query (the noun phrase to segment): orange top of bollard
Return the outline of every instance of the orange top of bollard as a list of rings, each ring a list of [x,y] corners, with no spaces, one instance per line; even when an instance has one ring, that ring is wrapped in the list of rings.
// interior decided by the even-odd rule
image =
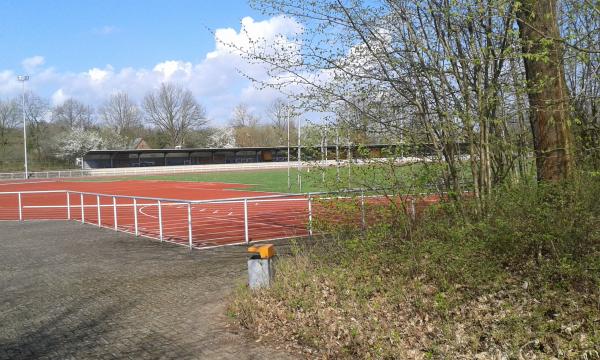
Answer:
[[[252,253],[256,253],[260,255],[261,259],[268,259],[276,255],[275,250],[275,249],[273,244],[264,244],[266,245],[256,246],[252,246],[248,248],[248,252]]]

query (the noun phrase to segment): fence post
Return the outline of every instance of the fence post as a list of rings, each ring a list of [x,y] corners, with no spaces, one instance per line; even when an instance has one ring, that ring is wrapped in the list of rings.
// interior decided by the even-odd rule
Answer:
[[[83,193],[80,193],[81,212],[81,219],[82,225],[85,221],[84,212],[84,198]]]
[[[310,193],[308,193],[308,219],[309,235],[311,238],[313,234],[312,221],[312,198]]]
[[[191,210],[191,203],[188,202],[188,229],[189,247],[191,251],[193,246],[192,237],[192,229]]]
[[[163,241],[163,230],[162,217],[162,213],[161,200],[158,200],[158,213],[159,231],[159,238],[162,243]]]
[[[361,222],[363,230],[366,228],[365,206],[365,199],[364,190],[361,190]]]
[[[100,228],[101,226],[101,215],[100,200],[100,196],[98,195],[96,195],[97,199],[97,223]]]
[[[70,198],[70,192],[67,191],[66,193],[67,199],[66,197],[67,205],[67,219],[70,220],[71,220],[71,215]]]
[[[138,224],[137,205],[137,200],[135,197],[133,200],[134,219],[134,226],[135,234],[137,237],[139,233],[138,230]]]
[[[416,218],[416,212],[415,199],[413,198],[411,198],[410,210],[411,214],[410,215],[412,220],[415,220]]]
[[[116,200],[115,196],[112,197],[113,205],[113,212],[114,226],[114,230],[117,231],[118,229],[117,221],[118,223],[117,217],[117,213]]]
[[[23,220],[22,205],[22,199],[21,192],[19,192],[18,194],[18,198],[19,216],[19,220],[21,221]]]
[[[244,223],[245,239],[245,243],[248,244],[249,242],[248,222],[248,209],[247,198],[244,198]]]

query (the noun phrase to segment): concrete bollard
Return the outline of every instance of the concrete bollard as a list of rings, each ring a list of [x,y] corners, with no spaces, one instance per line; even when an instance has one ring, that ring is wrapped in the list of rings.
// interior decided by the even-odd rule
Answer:
[[[273,244],[268,244],[260,246],[253,246],[247,249],[252,254],[248,261],[248,265],[249,287],[252,289],[266,288],[270,287],[274,279],[274,268],[275,250]]]

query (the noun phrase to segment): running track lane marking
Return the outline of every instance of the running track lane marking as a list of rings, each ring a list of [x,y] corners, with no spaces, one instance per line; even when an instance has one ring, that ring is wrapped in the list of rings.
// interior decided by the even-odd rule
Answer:
[[[152,218],[156,219],[159,217],[152,215],[148,214],[143,211],[146,207],[147,208],[154,206],[158,206],[155,204],[143,204],[143,206],[139,207],[139,212],[144,215]],[[206,210],[206,208],[200,208],[199,211],[197,207],[192,207],[192,210],[197,210],[200,212],[202,212]],[[234,213],[229,211],[228,216],[230,216]],[[86,205],[83,207],[88,206],[94,206],[95,208],[95,205]],[[217,209],[213,214],[219,211]],[[163,204],[168,206],[168,203]],[[112,205],[106,205],[107,206],[111,206],[112,208]],[[231,211],[231,208],[227,209]],[[104,205],[100,205],[103,206],[105,206]],[[179,208],[181,207],[176,207]]]
[[[264,225],[269,227],[269,226],[282,228],[286,228],[286,229],[290,227],[290,225],[281,225],[272,223],[256,222],[256,221],[251,223],[255,224]],[[203,218],[220,221],[222,221],[226,219],[221,218],[217,218],[208,216],[204,216]],[[152,215],[142,212],[140,207],[138,211],[144,215],[150,217],[157,220],[157,216]],[[241,223],[242,223],[246,222],[244,220],[228,219],[226,220]],[[148,204],[145,206],[141,208],[152,206],[157,206],[153,204]],[[168,222],[169,220],[165,221],[163,222]],[[178,223],[181,220],[177,220]]]
[[[30,208],[34,209],[38,208],[42,209],[43,208],[67,208],[67,205],[24,205],[23,208]],[[133,204],[116,204],[116,207],[133,207]],[[92,204],[88,205],[84,204],[83,206],[84,208],[91,207],[96,208],[99,206],[96,204]],[[112,208],[115,206],[112,204],[100,204],[100,207],[108,207]],[[138,207],[142,206],[146,207],[151,206],[156,206],[156,204],[137,204]],[[75,208],[81,208],[81,204],[73,204],[68,207]],[[168,203],[164,203],[164,205],[168,205]]]
[[[0,186],[13,185],[21,185],[34,184],[43,183],[47,183],[58,182],[49,180],[51,181],[45,180],[47,181],[28,181],[16,182],[8,183],[0,182]]]

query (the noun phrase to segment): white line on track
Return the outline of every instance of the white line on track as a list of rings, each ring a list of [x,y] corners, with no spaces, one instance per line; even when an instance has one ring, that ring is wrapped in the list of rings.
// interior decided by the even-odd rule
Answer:
[[[283,228],[289,228],[291,225],[282,225],[271,223],[267,223],[260,221],[253,221],[250,219],[252,225],[263,225],[268,227]],[[202,219],[221,221],[234,222],[240,223],[244,224],[244,220],[231,219],[227,219],[207,216],[203,216]],[[163,223],[166,224],[180,224],[184,225],[187,224],[187,221],[177,220],[164,220]],[[157,219],[157,216],[148,214],[146,212],[142,212],[145,206],[137,210],[144,215],[152,218]],[[179,229],[179,226],[174,227]],[[294,225],[291,226],[295,227]]]
[[[24,205],[23,208],[29,208],[33,209],[40,208],[40,209],[45,208],[59,208],[57,209],[67,208],[67,206],[65,205]],[[84,208],[96,208],[99,206],[96,204],[92,204],[88,205],[84,204]],[[117,204],[116,207],[131,207],[134,205],[132,204]],[[107,207],[111,208],[115,205],[111,204],[101,204],[100,207]],[[137,207],[144,206],[156,206],[156,204],[138,204]],[[74,205],[70,205],[71,208],[81,208],[81,205],[76,204]]]
[[[58,181],[47,180],[43,180],[45,181],[30,181],[14,182],[8,183],[0,182],[0,186],[11,185],[26,185],[30,184],[47,183],[54,183]]]
[[[138,209],[138,212],[148,217],[150,217],[155,219],[159,218],[157,216],[151,215],[144,212],[145,208],[149,206],[143,206]]]

